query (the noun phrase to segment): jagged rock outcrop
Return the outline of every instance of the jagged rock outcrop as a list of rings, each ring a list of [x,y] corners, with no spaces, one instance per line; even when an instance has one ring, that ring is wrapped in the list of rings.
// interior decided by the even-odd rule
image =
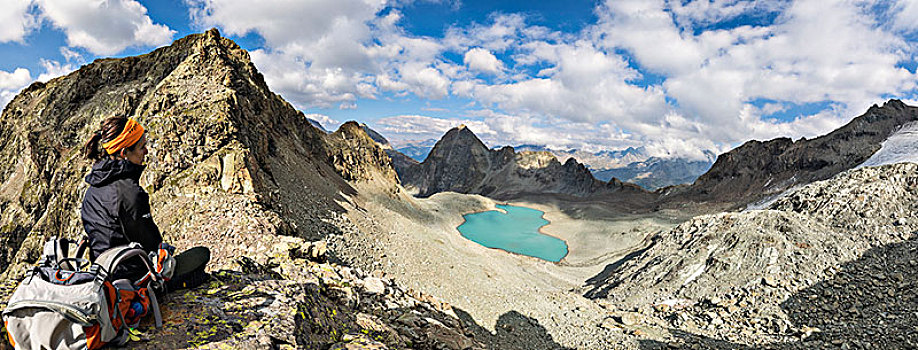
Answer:
[[[352,226],[345,215],[357,195],[356,186],[386,194],[397,189],[396,175],[383,151],[356,123],[348,123],[330,136],[312,126],[306,116],[270,90],[244,50],[214,29],[202,34],[191,35],[143,56],[97,60],[66,76],[28,86],[8,104],[0,117],[0,240],[0,308],[24,270],[39,257],[41,243],[53,236],[79,238],[83,234],[78,211],[86,185],[83,178],[91,165],[78,152],[102,119],[117,114],[137,119],[146,128],[149,145],[148,164],[140,183],[151,196],[152,214],[167,240],[181,249],[198,245],[210,247],[212,254],[211,270],[228,272],[216,275],[215,291],[207,295],[187,305],[181,297],[167,297],[165,307],[211,318],[151,333],[150,348],[201,346],[223,339],[234,339],[231,346],[246,348],[286,346],[326,348],[361,333],[361,313],[374,315],[370,318],[389,317],[388,310],[420,312],[421,321],[411,326],[396,326],[394,318],[375,321],[383,333],[395,335],[389,340],[374,340],[400,349],[409,343],[421,348],[465,348],[468,344],[452,320],[413,309],[433,306],[433,302],[410,303],[394,284],[385,281],[385,296],[392,290],[395,296],[365,298],[366,305],[341,301],[330,287],[364,282],[367,278],[340,276],[348,268],[337,265],[308,263],[277,242],[318,240]],[[312,315],[340,328],[309,328],[312,320],[295,318],[306,309],[321,313]],[[257,304],[227,308],[244,298],[245,287],[256,291]],[[427,330],[457,337],[444,345],[422,334]],[[346,313],[340,323],[323,311]],[[227,318],[237,320],[236,324],[213,323]]]
[[[329,144],[330,161],[341,176],[350,181],[357,180],[382,180],[390,184],[394,187],[398,180],[390,159],[377,140],[372,135],[380,136],[374,132],[373,134],[368,133],[366,128],[355,122],[351,121],[341,125],[337,131],[329,135],[326,139]]]
[[[555,155],[559,160],[566,161],[567,158],[573,157],[594,171],[608,169],[613,169],[626,167],[630,164],[640,162],[647,160],[651,157],[644,147],[629,147],[625,149],[617,150],[604,150],[597,152],[593,152],[577,149],[556,149],[544,146],[529,144],[514,146],[517,151],[548,151]]]
[[[697,201],[748,203],[783,191],[794,186],[826,179],[862,163],[879,150],[883,142],[898,128],[910,122],[918,121],[918,107],[911,107],[898,100],[890,100],[881,107],[874,104],[865,114],[855,118],[844,126],[830,133],[811,140],[804,139],[793,141],[787,138],[780,138],[768,141],[749,141],[739,147],[719,156],[710,170],[701,176],[685,191],[664,200],[671,200],[679,197]]]
[[[214,30],[190,36],[148,54],[136,57],[98,60],[69,75],[30,86],[11,101],[0,118],[0,173],[4,180],[0,185],[0,234],[0,268],[17,261],[34,261],[39,243],[50,235],[80,236],[82,229],[79,223],[79,203],[86,185],[81,180],[91,164],[80,157],[79,148],[105,117],[117,114],[135,118],[145,125],[151,143],[147,169],[141,182],[152,195],[159,223],[167,232],[178,233],[170,221],[188,221],[179,214],[202,205],[189,199],[197,197],[258,201],[285,218],[285,228],[303,236],[320,237],[333,228],[319,220],[334,208],[337,193],[350,187],[344,180],[382,179],[395,184],[395,176],[384,153],[360,128],[348,123],[329,137],[311,125],[306,117],[269,89],[244,50]]]
[[[429,349],[482,349],[482,345],[469,337],[450,305],[425,294],[401,288],[379,271],[367,272],[360,269],[315,261],[323,255],[303,255],[315,245],[294,237],[282,236],[264,239],[270,245],[269,254],[239,259],[239,270],[222,270],[215,272],[212,282],[206,287],[183,292],[177,297],[184,302],[164,304],[167,321],[165,329],[152,333],[150,341],[137,344],[135,348],[159,349],[184,347],[188,344],[210,348],[286,348],[313,349],[327,348],[370,349],[408,348]]]
[[[546,151],[550,152],[563,162],[571,157],[588,167],[596,178],[603,181],[608,181],[614,178],[627,182],[636,184],[650,191],[669,186],[692,183],[702,174],[708,170],[716,158],[716,154],[708,151],[704,151],[704,159],[697,159],[674,157],[662,157],[650,156],[644,147],[635,148],[631,147],[621,150],[605,150],[597,152],[591,152],[575,149],[553,149],[548,147],[528,144],[513,147],[517,151]]]
[[[274,194],[281,185],[272,167],[274,161],[295,154],[296,162],[317,170],[322,178],[334,178],[335,172],[321,161],[327,152],[320,132],[313,128],[302,114],[269,90],[244,50],[212,29],[204,34],[190,36],[145,55],[120,59],[100,59],[66,76],[31,85],[10,102],[1,118],[0,172],[6,180],[0,185],[3,233],[0,238],[4,252],[0,258],[0,267],[35,259],[40,242],[53,235],[78,237],[81,233],[78,207],[86,185],[82,180],[90,165],[79,153],[80,148],[102,119],[114,114],[137,118],[146,127],[151,144],[147,168],[141,182],[161,206],[158,218],[166,231],[176,233],[171,224],[172,214],[186,211],[174,206],[193,196],[209,196],[213,198],[252,197],[258,194],[266,199],[279,200]],[[331,193],[345,184],[328,181],[318,193]],[[315,198],[316,203],[328,202],[326,198]]]
[[[504,147],[498,150],[491,150],[466,126],[450,129],[434,147],[423,163],[411,162],[407,157],[395,155],[393,163],[403,186],[422,197],[445,191],[483,195],[495,198],[503,199],[528,194],[556,194],[580,197],[618,193],[646,194],[638,186],[623,183],[614,179],[609,182],[597,181],[587,168],[572,158],[562,164],[549,152],[517,152],[511,147]]]

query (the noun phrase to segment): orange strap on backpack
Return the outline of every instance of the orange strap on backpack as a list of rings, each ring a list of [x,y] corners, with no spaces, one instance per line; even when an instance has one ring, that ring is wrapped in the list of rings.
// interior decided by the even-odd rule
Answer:
[[[15,341],[13,337],[8,331],[8,322],[6,321],[4,321],[4,332],[7,333],[7,336],[10,343],[15,349],[16,345]]]

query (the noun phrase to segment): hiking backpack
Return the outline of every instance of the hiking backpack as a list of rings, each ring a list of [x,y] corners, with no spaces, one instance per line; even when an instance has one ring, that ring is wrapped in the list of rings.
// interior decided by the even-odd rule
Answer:
[[[64,239],[54,239],[45,244],[43,256],[38,265],[28,272],[10,299],[6,309],[2,314],[11,344],[17,349],[97,349],[107,344],[124,345],[130,338],[130,330],[137,326],[144,316],[153,313],[156,327],[162,327],[162,320],[156,295],[156,291],[162,291],[163,280],[144,250],[136,242],[126,246],[112,248],[104,252],[93,263],[81,257],[86,250],[86,244]],[[149,271],[141,280],[135,281],[124,279],[113,280],[111,273],[124,261],[139,256]]]

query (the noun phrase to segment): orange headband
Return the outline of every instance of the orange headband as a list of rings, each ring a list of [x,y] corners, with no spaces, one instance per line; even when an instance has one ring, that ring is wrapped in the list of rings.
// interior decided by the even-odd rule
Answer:
[[[122,149],[132,146],[141,138],[144,132],[144,128],[133,119],[128,119],[123,131],[118,137],[108,142],[102,144],[102,147],[110,154],[114,154]]]

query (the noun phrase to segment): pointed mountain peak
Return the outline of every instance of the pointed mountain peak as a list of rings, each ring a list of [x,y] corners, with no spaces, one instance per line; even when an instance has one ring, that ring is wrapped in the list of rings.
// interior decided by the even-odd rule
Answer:
[[[340,126],[337,131],[329,135],[326,141],[329,145],[329,159],[339,174],[346,180],[357,180],[362,181],[375,179],[384,181],[389,185],[394,186],[397,181],[395,172],[391,165],[390,157],[385,152],[381,144],[369,133],[371,129],[355,121],[348,121]]]
[[[462,144],[487,149],[487,146],[467,127],[464,124],[447,131],[434,147],[435,150],[440,144]]]
[[[214,27],[209,29],[205,32],[205,36],[209,38],[220,38],[221,36],[220,32],[219,31],[216,27]]]
[[[908,106],[905,103],[900,100],[896,99],[890,99],[890,100],[884,103],[883,107],[886,108],[901,109],[899,110],[904,109]]]

